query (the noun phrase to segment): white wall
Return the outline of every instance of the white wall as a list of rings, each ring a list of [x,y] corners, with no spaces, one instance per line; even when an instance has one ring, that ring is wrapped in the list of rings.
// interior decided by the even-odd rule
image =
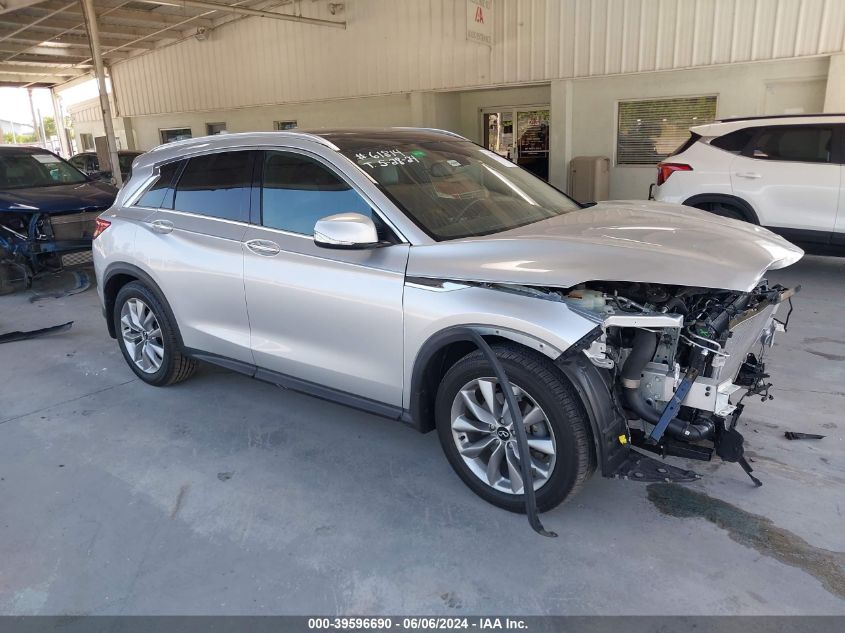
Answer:
[[[655,180],[656,170],[653,166],[617,166],[614,159],[616,136],[617,102],[623,100],[717,94],[717,118],[798,112],[821,112],[824,104],[824,91],[829,63],[827,58],[720,66],[716,67],[577,80],[570,82],[572,97],[571,128],[568,132],[571,146],[565,160],[581,155],[603,155],[612,158],[610,189],[610,199],[646,198],[648,185]],[[553,152],[566,152],[566,147],[553,147]]]
[[[263,18],[246,18],[215,28],[204,42],[194,38],[115,63],[112,68],[121,114],[127,116],[209,110],[385,94],[488,87],[763,60],[780,59],[842,52],[845,46],[845,3],[841,0],[494,0],[493,48],[466,41],[466,5],[464,0],[346,0],[344,13],[330,16],[327,1],[296,3],[303,15],[349,22],[346,31]]]
[[[100,103],[98,98],[74,104],[68,108],[68,112],[73,122],[74,138],[76,145],[77,151],[82,151],[82,145],[80,139],[80,134],[88,133],[95,137],[105,136],[105,128],[103,122]],[[113,122],[116,138],[118,142],[119,149],[135,149],[136,144],[132,129],[131,122],[124,117],[114,117]],[[111,111],[115,113],[113,101],[110,94]]]
[[[296,120],[301,128],[387,126],[425,126],[449,129],[480,143],[482,139],[481,111],[486,108],[551,104],[552,128],[550,181],[565,189],[568,161],[579,155],[603,155],[615,159],[617,103],[621,100],[675,97],[708,94],[718,95],[717,116],[721,117],[820,111],[824,107],[829,63],[827,58],[808,59],[728,65],[713,67],[561,81],[533,86],[449,92],[425,92],[306,103],[133,117],[119,124],[119,135],[133,134],[138,149],[147,150],[160,143],[159,129],[189,127],[195,137],[206,134],[206,122],[226,122],[228,132],[272,130],[274,120]],[[617,166],[614,161],[611,169],[610,198],[644,198],[656,172],[653,166]],[[87,125],[99,125],[97,135],[103,134],[101,123],[77,123],[77,132],[87,130]]]

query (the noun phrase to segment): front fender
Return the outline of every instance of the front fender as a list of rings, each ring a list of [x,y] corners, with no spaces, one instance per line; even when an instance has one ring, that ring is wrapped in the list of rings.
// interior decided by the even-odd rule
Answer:
[[[595,328],[596,323],[573,312],[563,303],[486,287],[447,283],[426,287],[406,283],[404,295],[404,331],[405,353],[403,407],[410,411],[414,385],[414,368],[425,364],[424,356],[432,354],[441,347],[449,344],[448,330],[456,326],[470,326],[484,334],[513,340],[555,359]]]

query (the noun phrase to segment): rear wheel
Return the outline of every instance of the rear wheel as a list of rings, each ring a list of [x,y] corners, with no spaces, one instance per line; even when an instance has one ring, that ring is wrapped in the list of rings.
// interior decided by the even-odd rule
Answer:
[[[126,362],[137,376],[147,383],[156,386],[163,386],[177,383],[190,377],[195,371],[196,361],[183,354],[179,344],[176,327],[169,317],[162,304],[151,290],[141,282],[133,281],[121,288],[115,300],[113,316],[118,342]]]
[[[450,464],[463,481],[478,495],[497,506],[516,512],[524,512],[524,487],[513,421],[504,398],[504,392],[491,367],[480,352],[474,352],[459,360],[447,373],[439,386],[436,404],[436,422],[440,442]],[[547,358],[531,351],[509,346],[498,346],[493,348],[508,375],[509,384],[522,414],[527,434],[536,500],[539,511],[549,510],[574,494],[595,469],[586,415],[577,396],[566,379]]]

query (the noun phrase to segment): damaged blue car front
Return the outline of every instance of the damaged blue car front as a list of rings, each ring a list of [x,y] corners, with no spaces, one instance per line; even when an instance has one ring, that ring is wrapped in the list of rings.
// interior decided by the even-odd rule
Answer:
[[[0,262],[17,266],[29,277],[40,272],[59,269],[65,264],[79,262],[89,257],[96,217],[113,203],[117,190],[107,183],[95,181],[53,153],[37,147],[1,146],[0,151]]]

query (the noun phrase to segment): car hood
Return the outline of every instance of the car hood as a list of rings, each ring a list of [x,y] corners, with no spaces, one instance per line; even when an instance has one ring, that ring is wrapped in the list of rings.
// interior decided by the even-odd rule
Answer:
[[[627,281],[747,291],[753,289],[766,271],[791,265],[803,256],[803,250],[764,228],[680,205],[641,201],[612,201],[490,236],[469,238],[412,247],[407,276],[470,281],[561,287],[569,287],[588,281]]]
[[[112,205],[117,192],[115,188],[105,183],[92,182],[31,188],[15,189],[0,191],[0,212],[13,211],[38,211],[49,214],[85,210],[92,210],[105,209]]]

